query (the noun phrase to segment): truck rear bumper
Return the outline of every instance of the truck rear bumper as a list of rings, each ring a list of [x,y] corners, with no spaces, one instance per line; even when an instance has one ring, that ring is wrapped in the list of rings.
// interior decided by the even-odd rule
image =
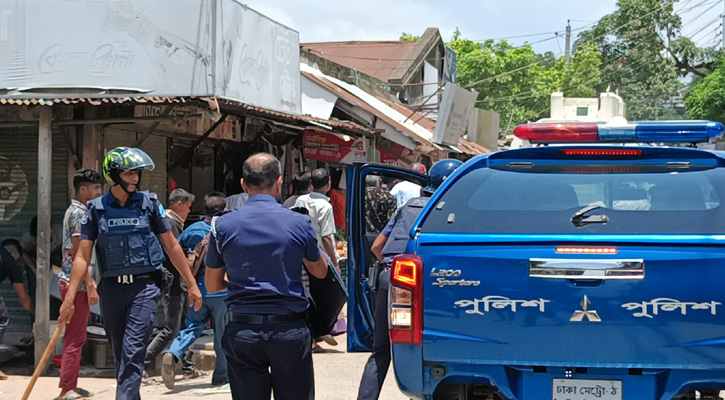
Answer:
[[[426,399],[446,398],[475,399],[485,399],[487,393],[494,393],[502,399],[515,400],[535,400],[552,399],[552,391],[556,390],[553,381],[562,379],[601,380],[603,384],[612,381],[621,381],[621,400],[653,400],[678,399],[688,393],[698,390],[725,390],[725,369],[716,370],[668,369],[547,367],[484,365],[478,364],[422,362],[417,378],[412,374],[413,366],[400,363],[397,359],[395,363],[396,377],[399,385],[405,394],[413,398]],[[421,390],[416,390],[419,381]]]

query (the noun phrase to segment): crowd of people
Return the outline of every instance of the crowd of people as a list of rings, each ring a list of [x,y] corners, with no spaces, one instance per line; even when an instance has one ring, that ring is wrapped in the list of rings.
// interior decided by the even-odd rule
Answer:
[[[309,304],[309,275],[323,280],[332,267],[340,273],[334,235],[345,230],[345,195],[339,191],[340,175],[332,176],[323,168],[293,176],[291,193],[282,204],[282,165],[273,155],[261,152],[248,158],[243,165],[242,193],[226,197],[222,192],[209,192],[203,196],[204,219],[186,225],[196,195],[178,187],[169,194],[166,209],[153,193],[140,190],[142,171],[155,168],[152,159],[140,149],[120,147],[109,152],[104,159],[102,173],[86,169],[76,171],[73,181],[75,195],[65,214],[62,232],[59,286],[62,301],[57,322],[65,326],[58,398],[72,400],[89,397],[93,394],[77,386],[81,357],[91,307],[100,301],[102,320],[115,361],[117,382],[116,399],[139,399],[140,384],[153,380],[147,375],[161,355],[161,379],[168,389],[174,388],[176,364],[181,362],[184,380],[204,375],[193,365],[189,348],[209,324],[213,330],[216,365],[210,382],[214,385],[230,384],[233,399],[268,399],[273,391],[277,399],[314,398],[314,376],[311,353],[321,349],[319,343],[338,344],[332,334],[312,338],[305,314]],[[365,224],[368,232],[380,232],[371,249],[380,262],[371,282],[375,300],[375,332],[373,352],[365,368],[359,390],[359,399],[377,399],[390,362],[386,315],[390,260],[404,249],[410,226],[426,202],[421,186],[406,181],[396,182],[368,175],[365,196]],[[25,248],[16,239],[7,239],[0,248],[0,282],[9,277],[23,306],[32,313],[33,307],[16,260],[22,259]],[[434,164],[439,183],[459,165],[451,162],[444,168]],[[0,296],[0,343],[9,318]],[[104,180],[112,186],[104,196],[100,192]],[[425,167],[417,162],[410,168],[425,173]]]

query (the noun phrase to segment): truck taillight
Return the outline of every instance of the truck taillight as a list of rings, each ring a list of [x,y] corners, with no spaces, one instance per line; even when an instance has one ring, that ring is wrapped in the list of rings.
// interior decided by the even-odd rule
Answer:
[[[423,262],[418,256],[407,254],[394,257],[391,270],[390,315],[390,334],[391,342],[395,344],[407,344],[422,345],[422,276]]]

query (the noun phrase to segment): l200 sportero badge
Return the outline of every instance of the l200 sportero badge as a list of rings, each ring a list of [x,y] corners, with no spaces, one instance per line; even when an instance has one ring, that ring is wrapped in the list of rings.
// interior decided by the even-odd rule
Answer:
[[[602,321],[598,314],[596,310],[589,310],[591,304],[586,294],[580,303],[582,310],[578,310],[574,312],[569,321],[576,322],[581,322],[585,318],[591,322],[600,322]]]
[[[441,287],[448,286],[479,286],[481,282],[477,280],[457,279],[447,279],[450,278],[459,278],[463,272],[459,269],[440,269],[432,268],[430,275],[432,277],[437,277],[436,281],[432,283],[433,286],[437,286]]]

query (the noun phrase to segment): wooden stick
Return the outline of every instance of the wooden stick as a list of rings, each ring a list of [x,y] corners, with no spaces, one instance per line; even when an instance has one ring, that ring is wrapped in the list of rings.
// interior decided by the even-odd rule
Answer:
[[[58,325],[55,330],[39,362],[25,391],[23,395],[22,400],[26,400],[28,399],[37,380],[44,368],[52,352],[54,347],[60,336],[63,330],[64,325]]]

